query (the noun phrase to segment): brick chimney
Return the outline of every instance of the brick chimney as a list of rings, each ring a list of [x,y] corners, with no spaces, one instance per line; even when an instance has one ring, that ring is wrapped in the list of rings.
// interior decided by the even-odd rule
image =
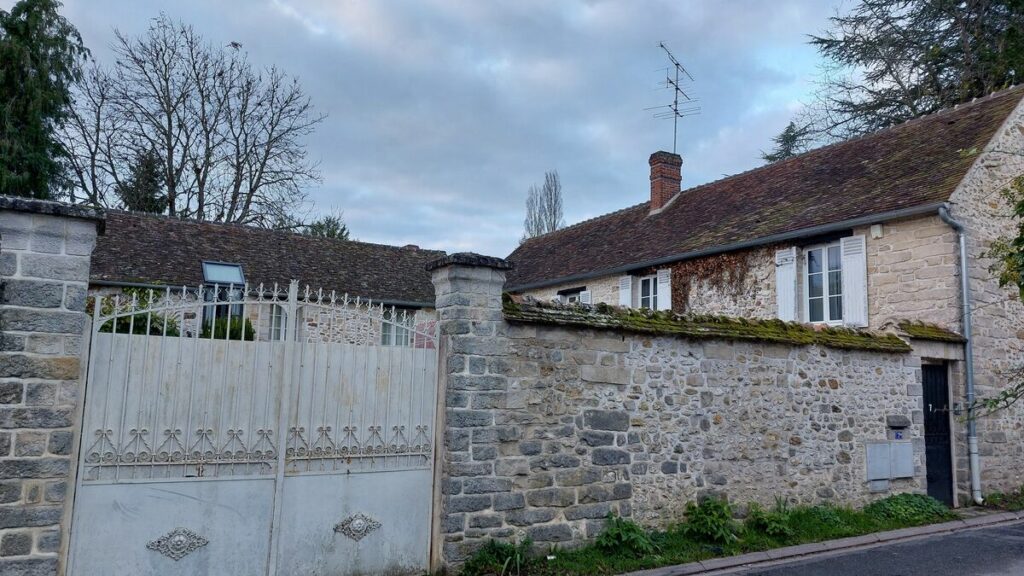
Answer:
[[[681,171],[682,159],[679,155],[663,151],[659,151],[651,155],[649,161],[651,171],[650,176],[651,188],[650,209],[652,213],[660,210],[674,198],[681,190]]]

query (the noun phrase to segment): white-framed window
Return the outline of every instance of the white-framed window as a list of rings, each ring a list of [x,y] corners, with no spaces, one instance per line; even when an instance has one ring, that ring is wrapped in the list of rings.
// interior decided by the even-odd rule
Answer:
[[[415,317],[415,310],[409,310],[393,308],[391,309],[386,309],[381,324],[381,344],[384,346],[400,346],[407,347],[412,345],[412,329],[414,325]]]
[[[843,324],[843,262],[841,244],[837,242],[804,249],[804,288],[805,318],[808,323]]]
[[[277,304],[272,304],[270,310],[270,320],[269,339],[272,341],[279,341],[283,340],[285,335],[286,313],[284,306]]]
[[[205,284],[210,284],[242,286],[245,282],[241,264],[208,261],[204,261],[202,264]]]
[[[639,280],[639,299],[638,303],[640,308],[646,308],[650,310],[658,310],[658,279],[656,275],[641,277]]]
[[[580,304],[591,304],[591,292],[584,286],[580,287],[559,291],[557,295],[557,301],[562,304],[567,304],[571,305]]]
[[[205,285],[204,300],[209,303],[224,302],[229,304],[216,304],[203,306],[202,321],[204,325],[210,324],[219,319],[238,317],[243,316],[243,306],[240,302],[244,299],[244,275],[240,264],[210,261],[202,261],[202,267]]]

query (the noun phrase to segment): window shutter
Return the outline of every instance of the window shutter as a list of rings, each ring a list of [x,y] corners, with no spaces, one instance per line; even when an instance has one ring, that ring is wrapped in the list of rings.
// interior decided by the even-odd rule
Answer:
[[[671,274],[671,269],[659,269],[657,272],[657,310],[672,310]]]
[[[775,259],[777,307],[777,317],[784,321],[796,321],[796,247],[791,247],[776,252]]]
[[[860,327],[867,327],[868,321],[866,247],[865,236],[859,235],[841,239],[843,310],[843,323],[849,326]]]
[[[619,280],[619,305],[623,307],[632,307],[632,276],[622,276]]]
[[[589,305],[593,302],[592,301],[591,291],[585,290],[580,292],[579,297],[579,303]]]

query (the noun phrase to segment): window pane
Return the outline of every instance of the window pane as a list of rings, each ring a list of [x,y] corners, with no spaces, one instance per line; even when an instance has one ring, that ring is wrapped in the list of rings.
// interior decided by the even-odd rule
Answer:
[[[830,296],[834,295],[838,295],[842,293],[842,286],[841,271],[833,271],[828,273],[829,278],[828,285],[828,292]]]
[[[822,296],[823,284],[822,274],[815,274],[808,277],[808,285],[809,297],[814,298]]]
[[[649,308],[652,310],[657,310],[657,296],[656,294],[650,298],[650,304]]]
[[[211,284],[235,284],[240,285],[244,283],[241,265],[235,264],[226,264],[207,262],[203,262],[203,270],[205,282]]]
[[[829,298],[829,312],[830,320],[835,321],[842,320],[842,296],[834,296]]]
[[[279,305],[272,305],[271,314],[270,339],[274,341],[279,341],[284,339],[284,319],[285,315],[284,308]]]
[[[646,298],[650,296],[651,283],[649,279],[641,279],[641,298]]]
[[[818,273],[822,271],[821,253],[821,249],[809,250],[807,256],[808,260],[807,264],[808,268],[808,273]]]
[[[823,305],[823,298],[816,298],[809,300],[809,320],[812,322],[820,322],[824,320]]]
[[[837,270],[841,269],[841,255],[839,246],[829,246],[828,249],[828,264],[829,270]]]

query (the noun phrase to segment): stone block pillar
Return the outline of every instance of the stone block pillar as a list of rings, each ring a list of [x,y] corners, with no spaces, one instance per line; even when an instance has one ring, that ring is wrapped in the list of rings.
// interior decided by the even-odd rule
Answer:
[[[91,255],[102,220],[102,212],[55,203],[0,196],[0,574],[59,574],[62,548],[66,546],[73,482],[73,455],[78,438],[79,408],[87,319],[85,311]]]
[[[523,494],[512,494],[513,481],[510,471],[502,469],[502,459],[497,458],[496,445],[504,437],[517,435],[515,428],[501,423],[499,411],[507,405],[508,384],[506,359],[509,340],[505,335],[501,301],[506,272],[513,266],[503,259],[463,253],[451,255],[430,264],[440,327],[439,430],[443,431],[443,439],[438,449],[435,520],[433,534],[432,567],[459,564],[487,538],[506,538],[512,535],[495,511],[524,507]]]

